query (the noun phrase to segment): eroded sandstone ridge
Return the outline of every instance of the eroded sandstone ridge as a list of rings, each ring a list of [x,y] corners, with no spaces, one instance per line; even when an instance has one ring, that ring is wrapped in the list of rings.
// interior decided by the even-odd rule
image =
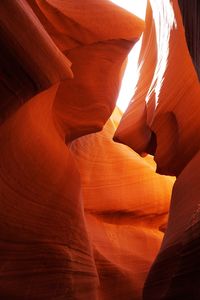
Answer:
[[[137,91],[115,134],[115,139],[124,143],[141,153],[149,153],[153,154],[157,163],[157,172],[164,174],[176,175],[177,179],[173,189],[169,217],[169,221],[161,248],[148,276],[144,290],[144,300],[169,299],[199,299],[200,295],[199,268],[199,260],[198,256],[199,246],[199,222],[200,218],[199,199],[200,187],[199,183],[200,147],[200,108],[199,104],[200,98],[200,86],[197,74],[198,70],[199,52],[196,51],[196,47],[199,43],[199,30],[198,26],[200,11],[195,9],[193,20],[190,27],[183,16],[187,32],[187,37],[190,35],[189,46],[193,59],[193,64],[187,45],[178,1],[157,1],[151,0],[147,13],[147,21],[150,25],[145,32],[140,60],[141,66],[141,73]],[[180,1],[183,13],[189,4],[184,1]],[[198,1],[192,1],[191,7],[199,7]],[[191,32],[191,27],[196,29]]]
[[[170,196],[174,178],[159,175],[155,173],[155,164],[152,157],[142,158],[128,147],[113,142],[112,137],[120,118],[121,113],[117,109],[115,112],[106,124],[102,132],[89,135],[76,140],[72,143],[71,148],[73,152],[80,171],[82,186],[85,214],[91,239],[95,262],[100,280],[100,299],[141,299],[143,285],[149,269],[160,247],[160,243],[163,237],[163,231],[165,231],[168,215]]]
[[[198,253],[199,195],[198,173],[199,163],[199,82],[187,48],[178,2],[162,0],[148,2],[146,21],[141,20],[106,0],[0,0],[0,11],[1,54],[0,63],[0,92],[1,96],[0,113],[0,300],[114,300],[141,300],[143,287],[145,281],[144,299],[185,299],[198,299],[198,261],[192,258]],[[113,142],[113,136],[122,114],[116,109],[113,114],[128,54],[144,31],[143,43],[140,57],[141,75],[135,97],[116,132],[115,139],[126,144],[132,148]],[[143,154],[147,152],[155,155],[158,171],[163,174],[178,175],[173,191],[168,228],[167,226],[168,211],[174,179],[168,176],[156,174],[156,166],[151,156],[141,157],[131,149]],[[157,259],[146,277],[157,254]],[[166,235],[160,248],[164,231]]]
[[[145,276],[158,250],[162,236],[159,226],[165,225],[172,182],[156,175],[152,167],[138,157],[138,166],[141,166],[141,182],[147,178],[146,189],[150,189],[150,178],[157,180],[164,186],[159,195],[154,191],[151,198],[146,191],[136,198],[137,191],[128,191],[126,196],[124,183],[120,189],[120,179],[112,188],[112,181],[110,192],[104,195],[108,182],[104,181],[101,190],[92,195],[87,195],[82,187],[80,179],[90,176],[91,185],[111,172],[117,181],[120,164],[117,158],[113,164],[119,165],[118,169],[108,167],[105,162],[105,170],[96,168],[96,174],[90,174],[88,166],[77,163],[82,158],[80,150],[92,142],[93,136],[75,146],[80,155],[72,153],[70,143],[76,138],[89,133],[101,130],[114,109],[128,52],[139,38],[144,28],[144,22],[108,1],[57,1],[7,0],[0,3],[1,27],[1,79],[0,176],[1,199],[0,197],[0,259],[0,296],[2,300],[69,299],[111,299],[115,296],[126,299],[140,298]],[[127,211],[128,223],[119,228],[120,217],[115,218],[115,214],[122,214]],[[157,214],[157,209],[148,202],[155,197],[161,205],[161,215]],[[137,163],[132,153],[132,158],[127,163],[130,173]],[[150,207],[148,213],[144,212],[144,208],[139,208],[141,202]],[[135,174],[129,185],[135,182],[135,188],[140,188]],[[112,137],[110,134],[110,155],[114,154]],[[132,192],[135,196],[135,207],[131,207]],[[124,159],[124,146],[115,146],[122,149],[120,155]],[[87,155],[92,162],[93,152],[88,151]],[[96,161],[105,159],[101,154]],[[140,226],[143,219],[146,227]],[[90,205],[94,205],[94,214]],[[124,193],[118,198],[118,193]],[[105,203],[104,208],[98,208]],[[130,148],[127,152],[131,156]],[[95,197],[94,204],[91,198]],[[135,250],[129,249],[136,246]]]

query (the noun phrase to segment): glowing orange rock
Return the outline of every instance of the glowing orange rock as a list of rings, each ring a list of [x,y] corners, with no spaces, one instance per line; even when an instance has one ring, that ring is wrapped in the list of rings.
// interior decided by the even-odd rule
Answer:
[[[35,0],[37,1],[28,0],[34,11],[38,16],[45,27],[54,40],[56,44],[60,45],[60,48],[63,52],[76,47],[80,47],[86,44],[88,45],[106,41],[123,39],[126,41],[130,41],[137,40],[144,28],[144,22],[140,19],[107,0],[98,1],[86,0],[80,0],[77,2],[73,1],[51,0]],[[116,22],[112,22],[114,18]]]
[[[1,269],[0,292],[2,299],[58,299],[63,298],[96,299],[98,280],[86,230],[80,190],[80,181],[79,174],[71,154],[56,129],[52,117],[52,111],[53,101],[57,90],[55,86],[32,99],[24,105],[8,120],[1,127],[0,133],[1,141],[1,183],[1,226],[0,230],[1,242]]]
[[[178,1],[150,1],[154,18],[152,25],[155,24],[156,31],[149,29],[146,33],[152,32],[156,37],[157,46],[156,63],[154,68],[152,57],[155,53],[155,48],[148,48],[148,39],[143,41],[143,51],[146,47],[147,56],[142,56],[148,65],[144,64],[141,70],[142,76],[138,84],[138,91],[136,95],[136,100],[132,102],[119,127],[116,134],[116,139],[124,142],[140,152],[150,152],[155,154],[155,159],[158,166],[157,171],[163,174],[174,174],[178,176],[173,189],[168,225],[160,251],[150,271],[144,287],[144,300],[199,299],[200,294],[199,281],[199,259],[197,254],[199,250],[199,177],[199,166],[200,124],[199,117],[200,85],[187,47]],[[146,85],[140,90],[142,80],[146,80]],[[149,70],[150,73],[145,74],[142,70]],[[149,74],[152,74],[152,68],[154,76],[150,78]],[[149,41],[155,41],[150,36]],[[133,119],[136,113],[136,121]],[[151,49],[154,50],[151,56]]]
[[[160,173],[178,175],[199,149],[199,112],[200,88],[199,81],[190,57],[186,42],[180,13],[177,1],[173,1],[173,8],[169,1],[163,1],[158,4],[154,0],[150,1],[154,14],[154,20],[151,29],[147,29],[147,34],[150,39],[144,39],[143,44],[143,57],[144,63],[141,70],[141,81],[147,81],[146,85],[142,89],[139,81],[136,102],[132,102],[127,112],[124,116],[116,134],[116,139],[123,141],[134,149],[140,152],[150,152],[155,154],[155,159]],[[155,57],[155,47],[152,48],[153,54],[151,54],[151,40],[155,45],[155,38],[151,37],[150,31],[155,36],[154,26],[156,25],[156,37],[157,45],[156,66],[153,71],[154,75],[150,83],[153,64]],[[142,71],[146,69],[146,74]],[[150,41],[150,46],[147,42]],[[134,129],[135,125],[137,130]]]
[[[103,126],[113,111],[119,90],[124,68],[124,62],[130,50],[141,34],[144,27],[144,22],[126,11],[113,4],[112,2],[103,0],[97,2],[92,0],[82,1],[69,1],[65,2],[56,0],[29,2],[38,16],[50,35],[57,45],[70,60],[72,63],[72,70],[74,74],[74,80],[65,82],[60,85],[55,103],[55,109],[58,126],[63,130],[67,140],[72,140],[82,135],[101,130]]]
[[[153,78],[157,60],[157,50],[155,30],[155,26],[152,14],[152,10],[149,2],[147,2],[146,18],[145,22],[146,26],[143,36],[143,40],[139,58],[140,70],[140,79],[137,85],[137,89],[133,99],[132,99],[127,110],[124,114],[121,122],[115,133],[114,140],[123,142],[133,149],[139,153],[144,152],[144,149],[146,149],[147,143],[151,135],[150,128],[146,125],[147,111],[146,102],[144,101],[150,87]]]
[[[112,112],[121,81],[125,60],[129,50],[139,37],[145,25],[142,21],[107,1],[103,1],[95,6],[93,1],[27,1],[32,8],[24,1],[20,0],[15,3],[10,1],[2,1],[3,29],[7,28],[8,40],[5,39],[5,49],[12,49],[12,63],[18,64],[13,70],[14,78],[20,73],[19,81],[22,85],[22,96],[18,94],[20,83],[15,90],[14,80],[7,80],[9,87],[20,102],[0,128],[0,185],[1,191],[0,212],[1,226],[0,231],[1,265],[0,294],[3,300],[18,299],[22,300],[47,299],[97,299],[99,292],[98,276],[87,231],[81,195],[80,176],[72,155],[68,147],[70,141],[78,136],[101,129]],[[26,84],[30,77],[39,87],[33,90]],[[70,57],[73,67],[74,79],[65,79],[73,74],[69,68],[69,60],[65,57]],[[9,18],[15,11],[18,21],[15,32],[14,21]],[[21,66],[30,71],[19,73]],[[24,46],[25,54],[23,58],[20,50]],[[39,94],[38,92],[52,85],[53,86]],[[9,66],[9,54],[5,59]],[[101,19],[102,25],[96,22]],[[7,41],[12,42],[10,48]],[[8,106],[4,111],[8,113]]]
[[[84,206],[88,228],[94,251],[94,256],[100,281],[100,291],[101,299],[112,299],[116,298],[125,299],[141,299],[142,289],[147,273],[159,249],[163,235],[162,231],[166,225],[167,219],[167,215],[172,186],[174,181],[172,178],[161,176],[155,173],[155,166],[150,163],[127,147],[113,142],[112,137],[120,118],[120,112],[116,110],[105,126],[102,132],[83,137],[73,142],[71,147],[78,165],[81,176]]]

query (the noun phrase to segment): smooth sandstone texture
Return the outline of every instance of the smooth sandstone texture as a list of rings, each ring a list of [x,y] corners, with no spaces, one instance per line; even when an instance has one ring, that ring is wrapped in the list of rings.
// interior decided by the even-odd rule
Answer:
[[[121,116],[120,110],[115,110],[112,116],[106,124],[102,132],[89,135],[78,139],[72,143],[70,148],[74,155],[81,177],[84,206],[89,234],[94,251],[94,257],[100,281],[100,299],[112,300],[113,299],[142,299],[142,288],[148,271],[160,247],[160,245],[166,225],[172,186],[174,181],[173,178],[159,175],[155,173],[155,165],[151,159],[142,158],[128,147],[113,142],[112,137]]]
[[[59,47],[63,51],[89,44],[97,43],[103,41],[123,39],[127,41],[137,40],[144,28],[144,22],[140,19],[117,6],[111,2],[106,0],[99,1],[85,0],[74,1],[70,0],[66,2],[61,0],[28,0],[28,1],[46,29]]]
[[[199,259],[198,255],[199,247],[199,214],[200,210],[199,203],[199,149],[199,144],[198,135],[193,138],[193,136],[187,137],[187,131],[191,132],[192,128],[199,128],[198,120],[197,116],[199,107],[198,100],[200,100],[199,93],[195,94],[198,88],[199,92],[199,83],[195,85],[191,85],[191,93],[193,93],[188,104],[184,122],[188,122],[189,129],[185,128],[182,133],[186,135],[191,150],[196,154],[192,156],[181,173],[179,175],[174,185],[171,202],[168,225],[161,248],[148,276],[144,290],[144,299],[150,300],[161,299],[187,299],[196,300],[200,298],[199,263]],[[193,52],[193,60],[198,72],[198,61],[199,57],[195,51],[198,40],[194,40],[190,39],[189,45]],[[188,155],[183,148],[181,157],[176,156],[177,161],[183,158],[187,161]],[[184,109],[186,99],[183,95],[182,98],[182,105]],[[188,28],[195,25],[195,15],[191,25],[187,24]],[[170,131],[168,136],[172,138],[173,131]],[[198,25],[197,29],[193,31],[193,34],[198,33]],[[190,113],[193,113],[192,118],[192,122],[190,118]],[[184,11],[187,5],[181,9]],[[198,15],[198,11],[194,12]]]
[[[10,0],[2,0],[0,3],[0,43],[1,47],[0,64],[0,92],[1,96],[0,113],[0,123],[4,122],[6,118],[31,97],[44,90],[56,83],[68,78],[72,78],[72,73],[70,68],[71,64],[69,60],[60,52],[28,4],[25,0],[14,1]]]
[[[174,174],[178,176],[173,189],[168,224],[160,250],[146,280],[143,296],[144,300],[168,300],[187,299],[196,300],[200,298],[199,261],[198,255],[199,247],[199,158],[199,148],[200,144],[199,133],[199,117],[200,85],[187,47],[178,1],[172,1],[173,6],[167,1],[150,1],[151,7],[153,13],[152,30],[148,29],[144,35],[142,52],[146,50],[146,56],[141,52],[146,63],[141,68],[141,77],[138,83],[138,89],[135,97],[129,107],[127,113],[123,116],[122,121],[116,133],[116,139],[129,145],[140,153],[144,152],[155,153],[155,159],[157,163],[157,171],[163,174]],[[198,55],[195,51],[198,40],[192,39],[188,42],[194,51],[193,60],[198,72]],[[146,41],[146,33],[149,37],[149,32],[156,33],[156,39],[150,36]],[[197,27],[196,18],[194,17],[192,26]],[[147,21],[152,13],[147,11]],[[193,33],[198,33],[198,27]],[[145,82],[143,89],[139,88]],[[197,16],[199,11],[194,11]],[[159,38],[166,37],[163,41]],[[153,79],[149,76],[153,73]],[[155,46],[157,50],[155,54]]]
[[[150,300],[171,299],[188,299],[195,300],[199,299],[200,295],[199,266],[200,268],[199,255],[199,245],[200,239],[199,235],[200,209],[199,197],[200,191],[199,181],[200,163],[200,153],[198,153],[190,162],[180,175],[176,181],[173,190],[170,209],[168,226],[164,238],[160,251],[152,267],[145,284],[144,293],[144,299]]]
[[[112,291],[108,289],[108,283],[105,277],[101,286],[99,273],[106,274],[107,268],[103,264],[112,258],[102,256],[111,255],[112,245],[107,244],[106,253],[94,248],[92,240],[98,238],[98,230],[103,228],[90,214],[85,220],[79,171],[69,147],[69,142],[79,136],[100,130],[111,114],[114,107],[124,68],[124,62],[130,49],[139,38],[144,27],[144,22],[124,11],[108,1],[95,2],[91,1],[21,1],[2,1],[2,28],[6,30],[8,39],[3,40],[4,49],[9,49],[12,53],[5,51],[0,65],[6,75],[12,63],[14,79],[6,81],[7,86],[6,93],[10,88],[21,104],[10,111],[9,105],[4,108],[4,122],[0,127],[0,187],[1,191],[0,202],[0,218],[1,222],[0,233],[0,295],[3,300],[70,299],[105,299],[112,298]],[[119,288],[115,295],[124,295],[127,280],[129,283],[128,295],[134,296],[134,292],[141,295],[141,284],[148,268],[158,250],[162,234],[158,228],[150,234],[155,242],[144,266],[133,288],[130,269],[124,274],[125,263],[115,269],[119,287],[122,279],[123,289]],[[32,90],[26,81],[34,79],[40,88]],[[133,242],[127,236],[122,244],[127,240],[126,253]],[[73,79],[65,79],[71,76],[68,57],[72,63]],[[103,244],[107,230],[99,234]],[[137,229],[132,228],[131,235],[137,237]],[[146,230],[140,230],[138,236],[146,236]],[[96,264],[94,254],[103,257]],[[19,84],[13,88],[15,78],[19,79]],[[97,228],[91,233],[87,231],[92,227]],[[2,91],[3,99],[10,99]],[[122,239],[126,230],[123,226]],[[4,76],[0,83],[4,86]],[[132,265],[137,264],[137,255],[135,261]],[[113,231],[117,231],[115,223]],[[25,70],[21,74],[22,66]],[[22,86],[22,95],[19,91]],[[15,25],[14,15],[17,21]],[[11,106],[15,104],[13,99]],[[122,261],[126,261],[126,255]],[[137,278],[137,267],[135,271]]]
[[[36,96],[24,105],[8,120],[1,127],[0,133],[1,181],[1,209],[0,246],[1,268],[0,291],[1,298],[6,300],[17,299],[42,299],[96,299],[96,292],[98,284],[96,270],[86,229],[80,186],[80,177],[72,156],[65,144],[65,142],[56,129],[52,116],[52,105],[58,86],[54,87]]]
[[[199,129],[199,114],[200,86],[187,46],[179,7],[177,1],[173,1],[171,5],[169,1],[161,1],[158,3],[154,0],[150,1],[153,13],[152,29],[148,29],[144,35],[150,38],[143,40],[143,49],[147,53],[142,56],[145,63],[141,66],[141,75],[138,85],[138,91],[136,94],[136,100],[133,99],[118,128],[116,134],[116,139],[130,146],[140,152],[149,152],[154,154],[158,169],[158,172],[163,174],[178,175],[198,151],[200,142]],[[147,80],[146,86],[140,90],[141,81]],[[155,52],[155,47],[157,48],[156,63],[154,68]],[[151,38],[149,31],[156,36]],[[150,75],[152,71],[153,67],[153,80]],[[143,74],[143,68],[148,71]],[[147,20],[149,18],[147,10]]]
[[[55,102],[56,121],[67,140],[72,140],[82,135],[101,130],[103,126],[113,111],[119,90],[124,68],[124,62],[130,50],[141,34],[144,28],[144,22],[131,14],[118,7],[109,1],[95,1],[91,0],[73,1],[34,1],[28,0],[40,20],[61,51],[63,51],[72,63],[72,70],[74,74],[74,80],[70,80],[60,85]]]
[[[147,146],[147,142],[150,138],[151,134],[151,130],[146,123],[147,113],[147,109],[145,99],[153,79],[154,73],[156,67],[157,59],[156,30],[152,14],[152,9],[150,4],[148,0],[147,5],[145,24],[146,24],[145,29],[143,36],[142,45],[140,53],[139,62],[140,76],[141,80],[138,81],[137,88],[134,97],[131,101],[128,108],[124,114],[120,124],[116,131],[114,136],[114,140],[118,142],[122,142],[130,147],[139,153],[143,153]]]
[[[168,227],[160,251],[159,247],[166,227],[168,207],[173,179],[155,174],[155,166],[150,157],[142,158],[126,146],[113,143],[112,138],[119,116],[119,111],[110,119],[101,133],[78,138],[84,135],[101,130],[114,108],[122,77],[128,52],[140,36],[144,28],[144,22],[108,1],[81,0],[77,1],[41,0],[0,1],[1,56],[0,61],[1,72],[0,83],[1,99],[0,158],[0,296],[3,300],[70,299],[86,300],[141,299],[143,285],[149,269],[157,253],[157,257],[146,280],[144,291],[144,300],[191,299],[198,300],[200,296],[199,267],[199,131],[199,107],[200,93],[199,82],[187,48],[178,2],[165,0],[157,1],[151,0],[148,4],[145,30],[140,60],[141,76],[136,94],[117,131],[115,139],[125,142],[140,153],[146,152],[155,154],[159,173],[179,175],[173,190]],[[198,51],[194,50],[193,62],[198,69]]]

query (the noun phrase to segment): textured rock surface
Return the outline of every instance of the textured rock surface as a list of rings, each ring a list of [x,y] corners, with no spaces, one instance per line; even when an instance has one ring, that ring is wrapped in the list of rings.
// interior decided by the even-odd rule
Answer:
[[[141,34],[144,27],[144,22],[118,7],[109,1],[99,1],[95,2],[91,0],[83,1],[65,1],[51,1],[29,1],[43,24],[59,48],[65,53],[72,63],[72,70],[74,74],[74,79],[60,85],[55,103],[55,108],[58,124],[64,132],[67,140],[71,140],[82,135],[101,130],[106,121],[110,116],[115,106],[115,102],[118,94],[123,72],[123,65],[128,53]]]
[[[155,159],[157,163],[157,171],[163,174],[174,174],[178,176],[173,189],[169,217],[169,221],[162,245],[158,255],[149,273],[145,284],[144,295],[144,300],[191,299],[197,300],[200,296],[199,265],[198,253],[199,249],[199,165],[200,129],[199,117],[200,85],[187,46],[178,1],[172,1],[173,6],[167,1],[150,1],[151,8],[147,15],[147,22],[151,16],[151,9],[153,17],[151,29],[148,28],[144,36],[141,56],[147,64],[141,67],[141,77],[138,84],[138,90],[116,133],[115,139],[122,141],[141,153],[146,152],[155,154]],[[199,42],[198,37],[198,11],[196,11],[194,18],[190,19],[192,23],[188,24],[184,18],[187,33],[194,35],[188,42],[194,63],[198,72],[198,61],[199,55],[196,51],[196,46]],[[183,14],[189,3],[181,2]],[[191,27],[195,28],[192,33]],[[194,4],[193,0],[190,9]],[[164,40],[160,39],[164,36]]]
[[[146,26],[143,36],[143,40],[139,58],[140,72],[140,76],[141,80],[138,81],[137,88],[134,98],[130,103],[128,109],[124,114],[121,122],[115,134],[114,139],[116,141],[122,142],[126,144],[132,148],[139,153],[143,152],[151,135],[150,129],[146,123],[147,113],[146,102],[144,101],[150,87],[153,78],[157,60],[157,50],[156,39],[155,26],[152,14],[152,9],[150,4],[148,1],[147,5],[146,18],[145,22]]]
[[[199,110],[200,88],[198,78],[192,63],[186,43],[180,11],[177,1],[173,1],[173,6],[167,1],[161,1],[159,5],[156,1],[150,1],[154,16],[154,20],[151,27],[144,34],[142,59],[146,62],[141,67],[141,78],[138,84],[138,91],[136,94],[136,99],[132,101],[116,133],[116,139],[128,145],[140,152],[150,152],[155,154],[155,159],[157,163],[159,172],[165,174],[178,175],[197,152],[199,148],[200,139],[199,132]],[[155,46],[157,50],[157,54],[155,56]],[[147,21],[149,16],[147,13]],[[145,82],[145,86],[141,82]]]
[[[84,213],[79,171],[69,148],[69,142],[76,137],[101,129],[113,111],[124,68],[124,62],[130,49],[138,39],[144,27],[144,22],[106,1],[95,3],[91,1],[21,1],[1,1],[1,20],[2,42],[1,75],[2,119],[3,123],[0,128],[0,187],[1,191],[0,204],[0,295],[3,300],[68,299],[96,299],[100,297],[105,300],[109,290],[99,288],[99,270],[106,273],[107,269],[100,265],[96,266],[91,240],[97,238],[99,225],[102,229],[101,224],[88,217],[87,223],[96,228],[89,237]],[[147,263],[149,265],[158,249],[162,232],[159,237],[155,237],[156,244],[153,248]],[[127,283],[127,276],[120,270],[123,280]],[[94,252],[101,257],[104,253],[98,249]],[[106,230],[99,235],[104,242]],[[14,67],[10,78],[10,66]],[[70,64],[69,59],[72,63],[73,79]],[[102,257],[103,262],[109,259]],[[131,280],[129,286],[133,289]]]
[[[113,134],[119,121],[120,113],[117,109],[105,126],[103,131],[99,133],[89,135],[76,140],[72,143],[71,148],[76,160],[81,176],[84,206],[85,210],[89,233],[94,251],[94,257],[99,277],[101,289],[100,290],[101,299],[131,299],[141,299],[143,285],[148,271],[159,249],[163,235],[163,231],[166,225],[169,201],[174,180],[170,177],[162,176],[155,173],[155,165],[150,158],[142,158],[128,147],[113,142],[112,139]]]
[[[199,30],[191,31],[191,21],[187,21],[184,2],[180,0],[190,53],[193,57],[193,63],[188,50],[180,11],[177,0],[149,0],[147,8],[146,27],[142,21],[108,1],[82,0],[77,1],[47,0],[2,0],[0,4],[0,31],[1,35],[0,82],[1,101],[0,115],[0,297],[4,300],[59,300],[63,299],[138,300],[142,298],[142,288],[145,280],[144,299],[151,300],[177,299],[198,300],[200,296],[199,267],[199,224],[200,216],[199,197],[200,91],[198,77],[193,65],[198,69],[199,61],[198,48],[199,42],[194,37],[199,36]],[[155,154],[158,173],[178,175],[173,190],[168,227],[167,225],[168,208],[173,179],[155,173],[155,164],[150,156],[143,158],[126,146],[114,143],[112,138],[120,117],[119,110],[109,119],[114,108],[125,66],[126,58],[130,49],[139,38],[145,29],[140,59],[140,78],[136,94],[115,135],[115,139],[125,143],[138,152]],[[197,10],[194,19],[196,24],[199,15]],[[109,118],[102,132],[86,135],[101,130]],[[189,37],[194,33],[192,43]],[[166,229],[162,246],[161,240]]]
[[[1,47],[0,66],[0,92],[1,96],[0,113],[0,123],[2,123],[7,117],[32,96],[58,82],[72,76],[70,68],[71,63],[58,49],[33,12],[25,0],[14,1],[10,0],[6,1],[2,0],[0,3],[0,43]]]
[[[200,239],[199,235],[200,209],[199,195],[200,191],[199,178],[200,169],[199,168],[200,154],[198,153],[190,162],[181,174],[176,181],[173,189],[168,226],[165,235],[159,254],[149,274],[145,285],[144,294],[144,299],[191,299],[196,300],[200,298],[199,273],[200,264],[198,252]]]
[[[91,251],[85,226],[82,202],[80,194],[80,180],[78,171],[71,155],[63,140],[56,129],[52,117],[52,105],[57,89],[57,85],[32,99],[24,105],[10,118],[1,127],[0,133],[1,147],[1,171],[0,175],[1,181],[1,225],[0,234],[1,238],[0,245],[1,269],[0,294],[2,299],[67,299],[96,299],[97,279]]]

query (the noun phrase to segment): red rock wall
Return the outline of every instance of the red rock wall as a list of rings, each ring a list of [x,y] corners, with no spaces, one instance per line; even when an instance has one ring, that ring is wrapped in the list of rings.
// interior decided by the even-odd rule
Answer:
[[[113,299],[141,299],[144,281],[151,265],[159,249],[167,221],[169,205],[169,200],[171,196],[171,191],[174,180],[170,177],[162,176],[155,173],[155,165],[151,157],[146,158],[142,158],[128,147],[113,142],[112,137],[118,123],[119,122],[120,112],[116,110],[110,119],[106,124],[102,132],[89,135],[81,138],[74,141],[70,147],[75,157],[81,177],[85,214],[89,233],[94,251],[94,257],[100,282],[100,299],[112,300]]]
[[[36,96],[24,105],[10,118],[1,126],[0,135],[1,145],[0,149],[1,165],[0,177],[1,195],[1,225],[0,234],[1,238],[0,245],[1,269],[0,292],[1,298],[6,300],[17,299],[85,299],[89,298],[96,299],[96,291],[98,283],[93,257],[85,225],[82,200],[80,193],[80,181],[79,174],[71,154],[56,128],[52,118],[52,105],[58,87],[54,86],[48,90]]]
[[[199,248],[199,162],[200,129],[199,118],[200,85],[187,45],[178,1],[159,1],[150,1],[151,7],[147,13],[147,21],[151,18],[151,27],[145,31],[141,55],[145,63],[141,67],[141,76],[138,83],[138,89],[115,134],[115,139],[124,143],[141,153],[154,153],[157,164],[157,173],[177,175],[177,179],[173,189],[167,229],[158,255],[148,275],[144,289],[144,299],[150,300],[171,299],[199,299],[200,295],[199,280],[199,260],[197,255]],[[198,37],[198,19],[194,17],[192,26],[197,29],[192,33]],[[199,41],[194,39],[189,42],[190,46],[197,45]],[[195,64],[198,70],[198,60],[194,60]]]
[[[142,290],[145,279],[144,299],[199,299],[199,207],[199,115],[200,86],[187,46],[178,1],[148,1],[146,23],[108,1],[81,0],[77,1],[45,0],[34,0],[4,1],[0,2],[0,30],[1,34],[0,83],[1,100],[0,115],[0,221],[0,296],[3,300],[68,299],[137,300],[142,299]],[[126,146],[114,143],[112,138],[120,117],[119,110],[111,117],[119,90],[128,53],[144,30],[144,36],[140,59],[140,77],[136,93],[115,134],[115,140],[123,142],[141,154],[147,153],[154,154],[158,172],[177,176],[172,195],[168,227],[167,225],[168,209],[173,179],[155,173],[155,164],[150,156],[143,158]],[[161,240],[166,229],[162,245]]]
[[[147,278],[144,290],[144,299],[192,299],[196,300],[200,298],[199,277],[199,268],[200,264],[199,259],[199,226],[200,216],[199,195],[200,191],[199,180],[199,152],[190,162],[177,179],[174,186],[172,195],[168,225],[160,251]]]
[[[199,148],[199,107],[200,91],[198,78],[192,63],[186,43],[180,10],[177,1],[173,1],[173,6],[167,1],[158,4],[154,1],[150,1],[154,16],[151,25],[144,34],[143,46],[141,55],[145,63],[141,67],[141,76],[138,85],[138,90],[126,113],[124,115],[120,125],[117,130],[115,139],[125,143],[140,152],[152,152],[155,156],[155,160],[158,166],[158,171],[163,174],[178,175],[197,152]],[[141,81],[146,83],[141,88]],[[158,50],[155,56],[155,46]],[[147,21],[149,16],[147,13]]]
[[[6,120],[6,118],[31,97],[54,84],[72,76],[70,68],[71,63],[58,49],[29,6],[26,1],[22,0],[17,1],[7,0],[0,1],[0,15],[1,19],[0,26],[0,43],[1,47],[0,66],[0,92],[1,96],[0,113],[0,124]]]
[[[0,187],[1,191],[0,206],[0,252],[1,264],[0,295],[3,300],[68,299],[103,299],[140,297],[143,282],[150,265],[158,250],[162,236],[158,226],[166,224],[167,203],[161,203],[169,197],[171,184],[161,180],[167,195],[161,191],[160,198],[163,216],[147,217],[150,229],[129,225],[119,227],[118,218],[110,224],[101,218],[96,218],[95,214],[84,212],[79,167],[70,148],[70,142],[80,136],[100,130],[112,113],[121,82],[124,68],[124,62],[130,49],[139,38],[144,27],[144,22],[124,11],[108,1],[95,2],[91,0],[85,1],[30,1],[21,0],[16,2],[10,1],[1,1],[2,57],[0,63],[1,69],[2,123],[0,127]],[[147,163],[141,163],[142,174],[147,170],[147,177],[158,177]],[[111,210],[124,211],[118,198],[118,206],[110,199]],[[120,247],[116,247],[108,236],[119,236]],[[141,238],[147,236],[145,241],[151,243],[151,250],[145,245],[143,250]],[[133,247],[133,237],[137,242],[137,246],[132,255],[129,248]],[[100,213],[98,205],[103,199],[96,197],[96,208]],[[130,194],[126,199],[128,207],[131,202]],[[141,211],[135,218],[139,224]],[[118,177],[114,167],[112,177]],[[136,212],[142,200],[138,200]],[[108,168],[104,174],[110,174]],[[107,198],[110,193],[102,196]],[[136,279],[132,280],[133,273]],[[150,210],[154,211],[154,205]]]

